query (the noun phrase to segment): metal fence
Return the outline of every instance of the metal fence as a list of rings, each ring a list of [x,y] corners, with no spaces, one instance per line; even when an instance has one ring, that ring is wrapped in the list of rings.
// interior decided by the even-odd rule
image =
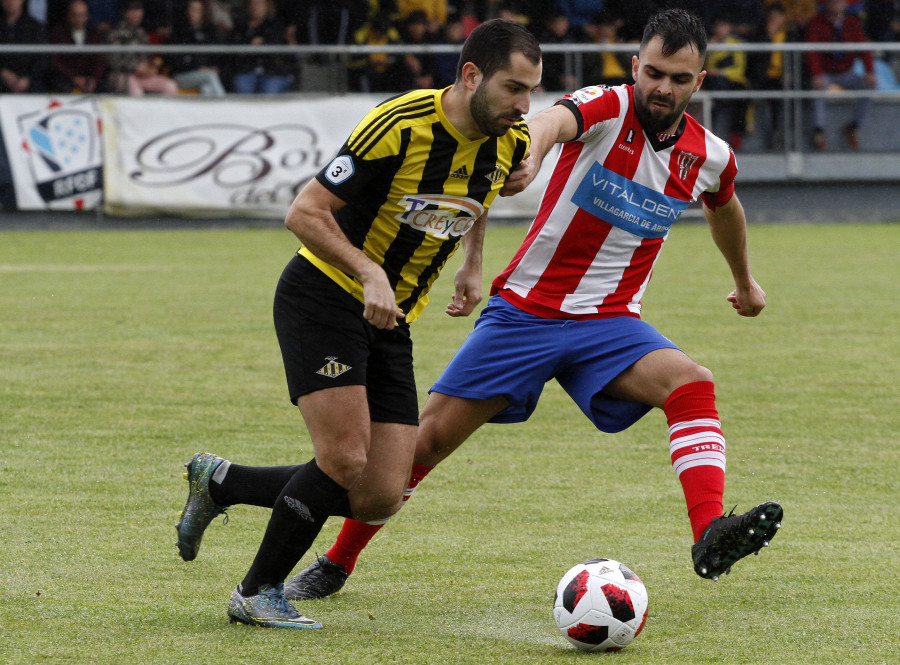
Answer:
[[[692,109],[706,126],[711,127],[713,106],[717,100],[740,99],[750,101],[776,100],[781,103],[785,139],[781,148],[785,153],[801,151],[808,123],[804,102],[819,98],[837,102],[855,101],[862,96],[871,98],[877,104],[887,106],[896,117],[894,129],[900,138],[900,89],[877,89],[854,91],[805,89],[804,54],[811,52],[871,53],[890,62],[900,62],[900,42],[840,43],[786,43],[778,44],[745,42],[733,44],[709,44],[709,51],[760,53],[781,52],[784,57],[783,89],[779,90],[714,91],[702,90],[694,97]],[[1,44],[0,57],[7,53],[32,54],[36,56],[63,55],[140,53],[167,56],[186,54],[218,55],[230,58],[255,55],[272,55],[291,56],[296,66],[298,84],[294,90],[303,93],[344,94],[349,92],[347,76],[348,61],[351,57],[378,53],[435,55],[459,53],[459,45],[394,45],[376,46],[346,45],[207,45],[199,46],[177,45],[65,45],[45,44],[23,45]],[[593,83],[584,79],[584,57],[591,54],[610,53],[636,54],[638,44],[542,44],[544,54],[563,54],[566,75],[574,79],[578,87]]]

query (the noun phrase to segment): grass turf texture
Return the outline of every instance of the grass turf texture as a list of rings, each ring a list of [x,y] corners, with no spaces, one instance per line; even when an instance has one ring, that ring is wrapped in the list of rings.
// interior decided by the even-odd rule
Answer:
[[[698,578],[691,569],[689,530],[681,493],[669,464],[664,416],[655,411],[622,435],[599,435],[553,382],[528,424],[485,427],[426,481],[411,503],[375,539],[342,594],[299,607],[325,624],[325,631],[279,631],[229,625],[224,614],[228,596],[251,562],[269,514],[261,508],[238,507],[225,527],[219,519],[209,528],[197,561],[184,564],[176,554],[174,523],[187,493],[181,466],[197,450],[210,450],[244,464],[305,462],[312,449],[301,419],[288,402],[269,310],[275,282],[296,245],[284,230],[10,232],[0,235],[0,584],[0,663],[582,663],[588,660],[659,664],[896,663],[900,623],[897,613],[900,471],[897,442],[897,226],[755,226],[750,237],[755,275],[769,294],[769,307],[756,321],[735,316],[724,296],[732,289],[728,271],[703,225],[685,225],[674,230],[645,301],[645,317],[716,374],[719,408],[730,447],[726,501],[742,510],[768,498],[785,504],[784,528],[767,551],[740,564],[718,584]],[[557,579],[573,564],[598,555],[619,559],[635,569],[649,588],[650,613],[644,633],[625,651],[607,656],[575,652],[559,634],[550,614]],[[435,287],[432,305],[413,329],[421,397],[473,324],[443,315],[459,255]],[[488,229],[485,281],[502,269],[524,235],[525,227]],[[341,522],[333,518],[313,548],[327,550]]]

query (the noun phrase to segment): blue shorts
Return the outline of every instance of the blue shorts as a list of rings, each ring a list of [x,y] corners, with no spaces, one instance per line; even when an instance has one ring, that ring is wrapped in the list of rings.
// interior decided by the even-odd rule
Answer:
[[[534,411],[545,383],[555,378],[599,430],[611,433],[625,430],[653,408],[646,404],[613,399],[601,394],[606,385],[642,357],[656,349],[679,348],[650,325],[632,316],[584,320],[546,319],[524,312],[495,294],[489,301],[476,322],[474,329],[430,390],[447,395],[481,400],[503,395],[510,404],[489,422],[511,423],[526,421]]]

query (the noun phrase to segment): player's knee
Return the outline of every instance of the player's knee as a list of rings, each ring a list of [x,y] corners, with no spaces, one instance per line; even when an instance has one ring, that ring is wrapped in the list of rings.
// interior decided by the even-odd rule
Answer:
[[[712,371],[701,365],[695,363],[688,373],[688,380],[684,383],[701,382],[714,382],[714,377]]]
[[[343,487],[348,488],[355,484],[362,474],[367,462],[366,450],[345,450],[317,457],[317,464],[326,474]]]
[[[672,391],[687,385],[698,382],[714,382],[713,373],[707,368],[692,361],[679,368],[677,372],[673,372],[668,388]]]
[[[401,492],[398,499],[395,496],[394,500],[386,496],[368,499],[361,507],[353,506],[353,518],[358,521],[367,522],[386,520],[393,516],[403,505]]]
[[[433,466],[445,456],[445,452],[448,446],[439,426],[439,419],[423,411],[420,418],[416,441],[415,463]]]

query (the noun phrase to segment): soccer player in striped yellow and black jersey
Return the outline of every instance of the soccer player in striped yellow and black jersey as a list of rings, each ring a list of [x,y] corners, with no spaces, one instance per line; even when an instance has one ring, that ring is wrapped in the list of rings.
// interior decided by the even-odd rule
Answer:
[[[443,90],[416,90],[387,101],[372,110],[355,129],[337,157],[316,177],[320,185],[348,204],[335,213],[337,223],[350,242],[384,270],[396,297],[396,304],[408,324],[415,320],[428,302],[428,290],[467,232],[473,229],[497,195],[508,173],[525,157],[529,143],[528,130],[517,111],[503,117],[494,134],[472,139],[460,133],[448,119],[442,104]],[[304,245],[299,253],[345,290],[364,302],[363,284]]]
[[[427,305],[429,289],[454,251],[462,244],[466,259],[455,275],[455,293],[445,312],[452,316],[468,316],[481,300],[481,254],[486,214],[510,173],[525,159],[530,143],[525,117],[531,93],[541,82],[541,51],[536,39],[517,22],[497,19],[483,23],[471,33],[461,50],[455,83],[446,89],[410,91],[381,103],[364,117],[336,156],[297,196],[284,222],[303,244],[286,268],[275,292],[274,317],[291,399],[302,411],[316,454],[307,464],[278,467],[243,467],[208,453],[196,454],[188,465],[189,498],[177,530],[182,558],[195,558],[205,526],[229,505],[245,503],[273,508],[270,521],[251,569],[232,594],[228,612],[232,620],[262,626],[321,628],[321,624],[300,614],[284,597],[283,581],[312,544],[328,516],[339,515],[363,521],[389,516],[406,485],[415,447],[418,409],[409,326]]]

